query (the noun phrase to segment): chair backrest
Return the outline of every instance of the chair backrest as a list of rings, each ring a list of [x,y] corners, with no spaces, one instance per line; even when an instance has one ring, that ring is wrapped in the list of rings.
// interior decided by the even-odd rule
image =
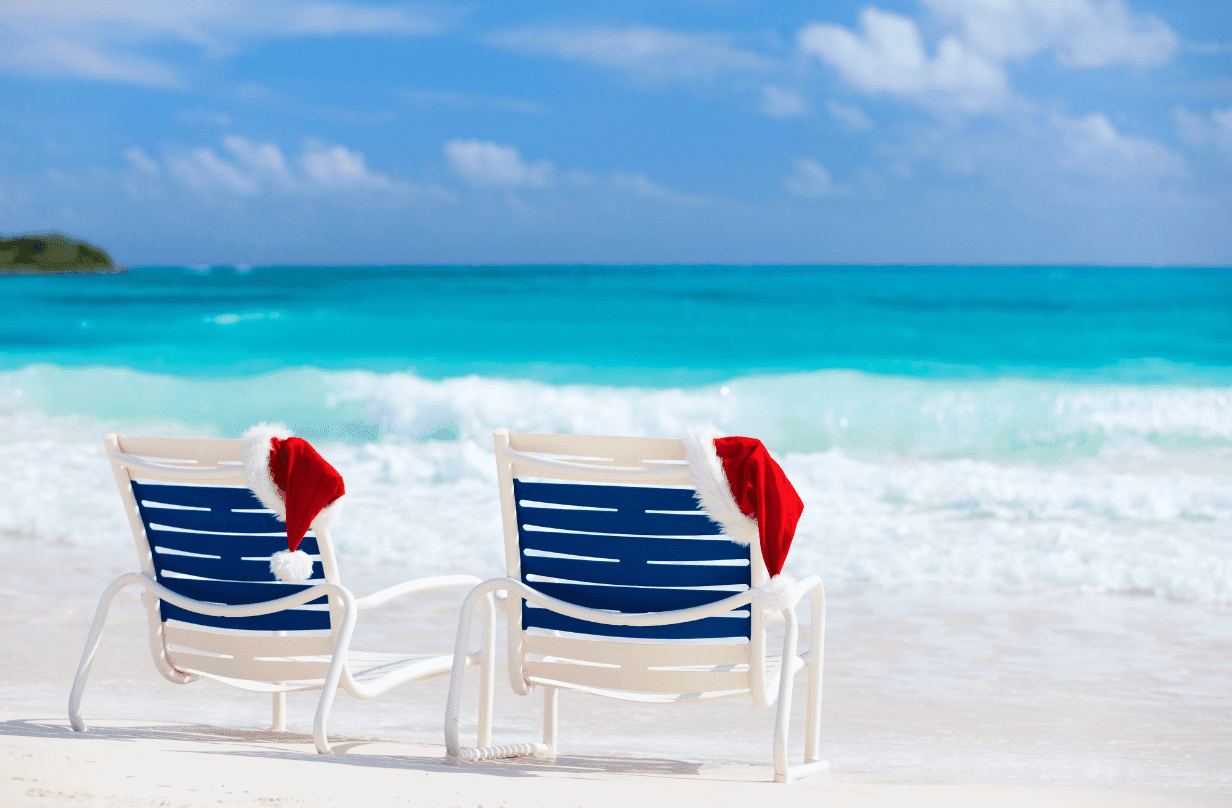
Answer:
[[[507,574],[549,596],[582,607],[627,613],[670,611],[715,603],[766,578],[759,547],[744,547],[728,539],[696,502],[681,441],[664,439],[522,434],[498,429],[496,443],[506,541]],[[625,691],[650,701],[740,693],[750,689],[750,652],[762,635],[761,617],[746,609],[684,623],[650,627],[615,626],[574,618],[521,602],[521,636],[515,659],[526,681],[604,692]]]
[[[299,548],[315,558],[312,579],[302,585],[279,582],[270,570],[269,556],[286,548],[285,524],[263,506],[246,484],[241,467],[242,441],[232,440],[107,437],[106,441],[122,499],[128,510],[143,570],[173,592],[195,600],[225,604],[257,603],[293,594],[323,580],[337,581],[337,571],[326,530],[305,537]],[[202,615],[161,600],[151,606],[151,638],[157,659],[159,648],[172,668],[224,679],[280,683],[324,677],[324,663],[284,659],[332,653],[331,613],[327,597],[323,597],[298,608],[262,615],[233,618]]]

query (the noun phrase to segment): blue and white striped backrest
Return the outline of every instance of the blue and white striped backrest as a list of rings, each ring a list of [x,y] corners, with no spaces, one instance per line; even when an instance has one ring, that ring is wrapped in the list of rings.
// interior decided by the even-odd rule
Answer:
[[[670,611],[710,604],[750,587],[750,549],[727,539],[696,502],[692,488],[526,481],[514,479],[514,489],[522,581],[551,597],[584,607],[629,613]],[[750,638],[751,625],[748,610],[672,625],[645,627],[614,626],[576,619],[524,604],[521,627],[617,638],[692,639]]]
[[[269,558],[275,551],[287,549],[285,527],[247,488],[235,487],[158,484],[133,480],[131,486],[149,546],[156,580],[179,595],[211,603],[244,604],[270,600],[299,592],[324,578],[321,560],[314,561],[313,580],[306,584],[281,583],[270,571]],[[301,608],[252,617],[230,618],[202,615],[160,601],[161,619],[208,627],[262,631],[294,631],[330,629],[330,616],[325,596]],[[310,532],[298,548],[313,556],[319,554],[317,539]]]
[[[508,574],[544,594],[586,608],[633,613],[672,611],[709,604],[742,592],[767,578],[757,547],[743,547],[727,539],[696,503],[682,441],[669,439],[574,435],[524,434],[501,428],[494,435]],[[509,631],[509,677],[516,692],[525,693],[529,685],[544,685],[654,702],[719,698],[762,693],[765,682],[763,616],[746,608],[672,625],[649,627],[618,626],[567,617],[516,598],[506,606],[507,613],[519,615],[522,631]]]

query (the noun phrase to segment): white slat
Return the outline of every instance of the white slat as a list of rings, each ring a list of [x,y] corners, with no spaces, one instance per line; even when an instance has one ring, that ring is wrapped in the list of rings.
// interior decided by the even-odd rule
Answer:
[[[523,638],[525,653],[578,661],[646,668],[655,667],[682,667],[749,663],[749,644],[641,644],[599,641],[531,634],[527,633]]]
[[[747,671],[648,670],[640,667],[635,669],[591,666],[569,663],[525,660],[526,674],[530,679],[541,679],[587,687],[641,692],[682,693],[739,690],[750,688],[750,678]]]
[[[119,436],[120,449],[126,453],[149,458],[161,463],[179,465],[176,461],[197,461],[186,467],[218,466],[220,461],[242,461],[242,444],[241,440],[191,438],[135,437]]]
[[[682,442],[676,439],[654,438],[635,438],[629,437],[510,433],[510,447],[516,451],[579,457],[611,459],[609,464],[620,466],[643,466],[648,460],[652,465],[657,461],[682,461],[686,459]]]
[[[333,639],[329,636],[280,635],[257,633],[243,635],[204,631],[168,623],[164,627],[166,645],[237,657],[294,657],[328,655],[333,652]]]
[[[260,660],[249,657],[218,657],[171,650],[168,655],[173,665],[180,670],[200,672],[216,676],[266,682],[283,682],[324,679],[329,665],[329,657],[310,660]]]
[[[506,450],[501,457],[510,462],[514,477],[538,477],[575,480],[591,483],[615,484],[620,483],[672,485],[683,486],[691,484],[691,478],[686,466],[682,464],[662,465],[631,460],[613,464],[587,464]]]

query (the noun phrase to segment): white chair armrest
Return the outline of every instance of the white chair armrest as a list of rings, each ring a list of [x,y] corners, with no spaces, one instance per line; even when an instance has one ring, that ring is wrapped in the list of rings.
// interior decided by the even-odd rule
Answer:
[[[795,608],[799,601],[806,593],[813,592],[815,600],[819,590],[824,598],[823,580],[819,576],[813,575],[805,578],[797,583],[795,591],[792,597],[791,607]]]
[[[555,612],[579,619],[610,625],[633,626],[658,626],[692,621],[720,614],[746,606],[751,602],[753,595],[752,590],[736,593],[729,597],[706,605],[673,611],[636,613],[622,613],[581,607],[546,595],[521,582],[508,578],[498,578],[487,581],[474,589],[468,597],[468,602],[484,593],[506,588],[512,597],[519,597]]]
[[[133,578],[127,583],[139,583],[148,591],[160,599],[195,613],[221,617],[246,617],[273,613],[305,604],[324,595],[337,595],[345,603],[354,603],[354,596],[343,585],[327,582],[313,585],[304,590],[281,598],[250,604],[225,605],[200,601],[175,593],[156,581],[146,573],[129,573]]]
[[[454,588],[470,589],[482,582],[480,578],[468,575],[452,575],[423,578],[404,582],[369,595],[357,600],[357,609],[362,612],[387,603],[395,599],[409,595]]]

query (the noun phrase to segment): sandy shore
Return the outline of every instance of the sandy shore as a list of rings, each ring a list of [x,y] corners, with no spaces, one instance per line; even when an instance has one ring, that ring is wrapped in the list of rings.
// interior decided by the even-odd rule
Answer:
[[[0,620],[0,805],[345,805],[586,806],[677,803],[869,806],[1107,806],[1232,805],[1232,692],[1232,611],[1151,598],[841,590],[831,591],[822,745],[833,771],[786,787],[769,782],[772,714],[741,700],[658,708],[570,694],[561,696],[561,758],[551,763],[527,761],[474,764],[461,769],[444,764],[441,728],[446,686],[444,680],[401,688],[367,703],[339,694],[331,721],[331,737],[340,755],[317,756],[308,738],[316,694],[291,694],[287,735],[268,734],[269,699],[207,681],[179,687],[160,679],[149,660],[143,610],[132,590],[116,602],[83,706],[90,733],[69,732],[65,711],[71,681],[98,594],[113,576],[129,569],[130,547],[118,547],[114,557],[84,557],[68,548],[27,543],[21,569],[0,570],[0,592],[13,607]],[[354,647],[448,651],[459,597],[453,596],[365,614]],[[498,677],[495,742],[534,740],[540,723],[540,699],[513,697]],[[348,565],[347,582],[361,595],[397,580],[399,570]],[[798,758],[801,732],[794,727],[792,753]]]
[[[337,739],[335,756],[315,755],[310,737],[155,722],[99,721],[87,734],[72,733],[64,720],[32,717],[0,712],[0,804],[7,806],[92,805],[121,806],[239,805],[294,806],[394,805],[467,806],[793,805],[864,806],[1069,806],[1122,808],[1176,806],[1225,806],[1232,803],[1226,796],[1076,788],[931,782],[915,778],[878,778],[832,772],[784,786],[767,782],[765,767],[689,763],[670,759],[563,756],[553,761],[504,761],[453,767],[443,761],[443,746]]]

